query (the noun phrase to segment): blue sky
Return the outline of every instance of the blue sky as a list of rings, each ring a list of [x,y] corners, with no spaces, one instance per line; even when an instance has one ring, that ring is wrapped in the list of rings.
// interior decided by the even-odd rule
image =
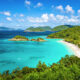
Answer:
[[[48,25],[52,27],[54,27],[58,25],[70,24],[75,25],[80,25],[80,0],[0,0],[0,26],[4,26],[12,28],[17,28],[15,29],[19,28],[24,29],[31,26],[37,27],[38,26],[44,26]]]

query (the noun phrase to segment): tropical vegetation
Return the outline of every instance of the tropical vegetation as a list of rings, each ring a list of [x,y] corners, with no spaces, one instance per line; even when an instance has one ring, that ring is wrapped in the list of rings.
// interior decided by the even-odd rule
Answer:
[[[80,58],[79,58],[75,56],[70,56],[66,55],[63,59],[62,57],[61,60],[59,62],[55,63],[50,66],[48,66],[44,63],[41,63],[40,60],[37,66],[37,68],[33,68],[25,67],[21,70],[19,68],[15,69],[12,73],[9,73],[9,71],[7,71],[2,74],[0,74],[0,80],[80,80]]]
[[[26,31],[36,32],[45,31],[51,31],[51,27],[49,26],[41,26],[39,27],[30,27],[25,30]]]
[[[29,41],[29,39],[24,36],[18,35],[16,36],[11,39],[8,40],[10,41]]]
[[[65,30],[63,30],[59,32],[50,34],[50,35],[47,36],[50,38],[62,38],[66,41],[74,44],[79,46],[80,48],[80,26],[74,26],[76,27],[69,28]]]
[[[60,31],[73,27],[72,25],[59,25],[61,26],[57,26],[52,29],[52,31]]]
[[[25,30],[25,32],[28,31],[34,32],[45,31],[61,31],[75,26],[71,25],[59,25],[61,26],[57,26],[53,28],[52,28],[49,26],[44,26],[34,27],[30,27]]]
[[[24,36],[18,35],[13,38],[17,39],[28,39]]]

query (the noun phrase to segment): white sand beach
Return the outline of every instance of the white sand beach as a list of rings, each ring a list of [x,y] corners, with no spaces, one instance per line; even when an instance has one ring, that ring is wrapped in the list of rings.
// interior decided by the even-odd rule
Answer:
[[[63,40],[59,41],[59,42],[63,43],[73,50],[74,51],[74,55],[80,58],[80,48],[77,46],[71,43],[67,42]]]

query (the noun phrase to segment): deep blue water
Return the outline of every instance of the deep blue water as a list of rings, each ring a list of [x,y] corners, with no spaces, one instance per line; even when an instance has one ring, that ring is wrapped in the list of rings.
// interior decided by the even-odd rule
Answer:
[[[11,38],[17,35],[27,36],[31,36],[29,37],[34,36],[43,36],[48,35],[52,33],[56,33],[54,32],[49,31],[43,32],[30,32],[18,31],[0,31],[0,39]]]
[[[53,32],[31,32],[15,31],[3,31],[1,32],[0,33],[0,72],[3,72],[7,70],[10,70],[10,72],[18,67],[22,68],[26,66],[30,67],[34,67],[33,68],[37,66],[35,65],[37,65],[39,61],[44,62],[45,62],[49,67],[52,63],[57,62],[62,58],[60,57],[63,57],[68,54],[69,55],[71,55],[73,53],[72,50],[69,49],[66,45],[59,42],[60,39],[46,39],[46,36],[51,33]],[[17,41],[19,42],[13,41],[9,41],[7,40],[17,35],[22,35],[28,37],[29,39],[36,38],[40,37],[45,39],[46,41],[47,42],[42,42],[26,41]]]

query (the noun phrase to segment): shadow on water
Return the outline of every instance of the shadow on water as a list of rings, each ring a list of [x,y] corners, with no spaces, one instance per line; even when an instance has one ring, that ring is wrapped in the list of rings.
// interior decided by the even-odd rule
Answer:
[[[3,49],[5,50],[0,50],[0,54],[3,54],[9,51],[7,50]]]
[[[33,56],[29,58],[30,60],[37,59],[41,59],[45,57],[43,56],[34,56],[36,57]]]
[[[8,60],[2,60],[1,62],[0,60],[0,64],[15,64],[16,62]]]

